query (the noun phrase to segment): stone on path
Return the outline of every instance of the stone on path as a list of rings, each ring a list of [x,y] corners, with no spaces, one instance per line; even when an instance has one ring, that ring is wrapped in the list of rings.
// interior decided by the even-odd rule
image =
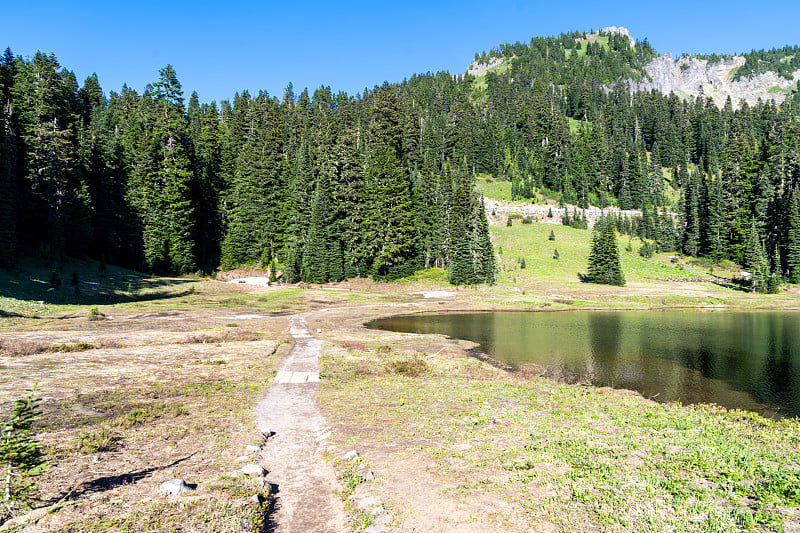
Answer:
[[[276,383],[290,383],[294,384],[305,383],[315,383],[320,381],[319,372],[310,372],[290,371],[282,370],[277,372],[274,381]]]
[[[196,489],[187,484],[183,479],[172,479],[174,480],[167,481],[161,484],[159,489],[159,493],[163,495],[179,495],[186,492],[190,492]]]
[[[359,456],[358,452],[355,450],[351,450],[340,457],[341,460],[345,461],[349,460],[351,461],[355,461]]]
[[[252,463],[250,463],[243,466],[238,472],[247,475],[254,475],[263,476],[267,473],[265,469],[259,465]]]

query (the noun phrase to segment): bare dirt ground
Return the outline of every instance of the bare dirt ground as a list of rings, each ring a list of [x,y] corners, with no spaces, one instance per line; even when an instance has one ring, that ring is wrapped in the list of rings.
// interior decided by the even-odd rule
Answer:
[[[212,310],[123,313],[102,321],[90,322],[84,317],[26,321],[18,326],[0,329],[0,339],[8,346],[45,346],[86,343],[98,348],[74,352],[19,355],[0,354],[0,419],[7,415],[15,398],[23,397],[25,388],[37,383],[43,400],[37,434],[53,464],[49,471],[38,479],[40,511],[34,513],[24,531],[158,530],[180,524],[187,531],[241,531],[241,522],[259,514],[248,509],[248,499],[264,489],[253,480],[232,474],[241,466],[236,459],[246,454],[245,446],[258,443],[251,408],[272,379],[278,359],[289,349],[288,321],[281,317],[267,317],[255,320],[235,320],[236,313],[219,313]],[[190,496],[169,499],[158,495],[159,484],[178,477],[198,488]]]
[[[346,519],[342,502],[335,494],[337,487],[334,470],[322,454],[321,446],[326,442],[319,437],[325,434],[325,422],[316,403],[316,394],[319,387],[319,381],[304,381],[295,383],[274,383],[256,407],[255,413],[258,428],[269,437],[261,453],[262,463],[271,466],[268,479],[275,489],[274,509],[269,521],[275,532],[310,531],[334,533],[345,530]],[[305,321],[300,314],[291,318],[290,332],[294,340],[294,346],[288,355],[278,364],[278,371],[297,373],[319,377],[319,358],[323,343],[310,335]]]
[[[39,509],[23,520],[4,524],[25,531],[360,531],[374,520],[369,511],[383,505],[389,512],[383,531],[549,531],[555,527],[544,518],[533,525],[530,510],[511,505],[501,490],[513,475],[499,463],[488,467],[482,459],[485,450],[524,447],[529,431],[510,418],[500,423],[510,437],[501,442],[475,430],[486,422],[471,422],[477,413],[501,412],[507,405],[487,405],[469,389],[471,383],[493,384],[499,390],[522,379],[470,357],[472,344],[438,336],[391,334],[364,328],[365,321],[397,313],[490,309],[521,298],[508,288],[455,290],[455,296],[430,300],[412,292],[443,287],[428,283],[385,285],[356,279],[314,291],[205,282],[193,297],[109,310],[106,320],[91,323],[84,314],[42,319],[22,319],[0,329],[0,420],[30,385],[38,383],[44,400],[38,434],[54,464],[39,480]],[[530,287],[537,308],[563,310],[582,300],[582,307],[616,301],[658,307],[670,294],[690,295],[711,306],[731,294],[704,283],[666,283],[609,289],[576,284]],[[320,383],[272,383],[278,371],[319,373],[319,353],[340,379],[378,375],[390,387],[400,379],[393,364],[420,360],[434,380],[426,398],[411,397],[407,386],[386,406],[395,412],[387,417],[366,389],[344,406],[323,371]],[[198,489],[179,498],[158,496],[160,482],[181,477]],[[463,403],[437,399],[436,378],[442,374],[442,387],[465,386]],[[357,467],[374,471],[374,482],[360,477],[352,464],[337,458],[354,447],[360,455]],[[244,462],[260,463],[268,472],[264,479],[235,474]],[[36,353],[36,347],[82,344],[95,346],[81,351]],[[386,427],[411,428],[402,441],[387,438]],[[436,435],[413,433],[411,421],[424,423]],[[531,502],[545,502],[555,494],[531,491]],[[524,399],[508,399],[507,407],[525,409]],[[402,410],[424,401],[424,410]],[[250,504],[251,497],[260,495],[262,503]],[[266,442],[258,435],[260,430],[270,435]],[[246,451],[256,444],[260,452]]]

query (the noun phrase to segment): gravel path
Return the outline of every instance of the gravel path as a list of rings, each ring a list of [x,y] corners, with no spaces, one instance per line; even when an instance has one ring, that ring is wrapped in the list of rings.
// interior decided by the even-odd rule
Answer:
[[[292,318],[290,332],[296,344],[278,367],[278,377],[255,409],[258,428],[266,434],[275,433],[266,442],[262,451],[263,464],[269,471],[267,479],[277,490],[275,508],[270,518],[271,532],[338,532],[346,530],[343,503],[334,493],[336,486],[335,473],[320,452],[321,444],[319,438],[326,433],[325,423],[315,400],[318,389],[319,357],[323,343],[310,335],[305,320],[299,315]],[[282,378],[286,376],[306,376],[303,380]]]

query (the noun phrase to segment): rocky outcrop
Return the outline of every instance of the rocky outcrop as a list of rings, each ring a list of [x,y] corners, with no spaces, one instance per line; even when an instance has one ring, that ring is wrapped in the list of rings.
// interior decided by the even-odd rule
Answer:
[[[774,72],[767,72],[748,79],[733,81],[736,69],[744,64],[745,58],[739,55],[716,63],[710,63],[706,60],[690,56],[673,59],[671,54],[665,54],[655,59],[646,66],[645,70],[650,79],[639,82],[629,82],[632,91],[649,91],[654,89],[664,94],[674,93],[678,96],[684,98],[702,95],[712,98],[718,107],[724,106],[726,99],[730,96],[733,106],[739,108],[743,100],[750,105],[756,104],[759,99],[763,101],[770,100],[780,103],[787,97],[785,92],[769,92],[777,87],[784,90],[790,90],[795,87],[796,82],[779,76]],[[800,75],[800,70],[795,75]]]
[[[599,36],[601,34],[613,34],[622,35],[628,38],[631,47],[635,47],[635,41],[627,28],[623,27],[610,26],[601,29],[598,31],[586,36],[590,38]]]
[[[476,77],[483,77],[491,70],[499,66],[504,62],[503,58],[493,56],[489,58],[488,63],[473,62],[467,69],[467,74]]]

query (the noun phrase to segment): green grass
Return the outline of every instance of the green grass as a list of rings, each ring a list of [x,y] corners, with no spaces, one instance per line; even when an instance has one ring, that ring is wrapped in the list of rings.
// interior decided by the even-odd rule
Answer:
[[[791,94],[793,91],[790,89],[785,89],[777,85],[770,87],[767,92],[770,94],[775,94],[779,93],[784,94]]]
[[[476,178],[476,185],[480,194],[487,198],[511,201],[511,183],[512,182],[493,178],[490,176],[483,176]]]
[[[610,50],[609,49],[609,44],[608,46],[609,36],[596,36],[592,40],[601,44],[606,51]],[[577,51],[578,55],[582,57],[586,55],[586,42],[581,42],[581,48]],[[571,55],[574,51],[573,49],[566,49],[565,52],[566,58],[569,59]]]
[[[0,269],[0,325],[10,317],[38,316],[43,317],[72,312],[89,312],[88,307],[135,302],[139,305],[143,302],[175,298],[192,294],[196,279],[187,279],[156,277],[112,266],[103,267],[100,263],[93,261],[65,261],[52,265],[50,261],[30,258],[22,261],[15,271]]]
[[[486,505],[484,494],[491,493],[493,501],[504,501],[524,513],[528,523],[549,523],[560,531],[596,530],[611,531],[781,531],[786,520],[794,516],[800,500],[800,423],[796,420],[773,421],[754,414],[708,406],[663,405],[616,391],[577,385],[558,385],[543,379],[521,382],[488,377],[469,360],[428,357],[429,371],[413,378],[363,370],[377,366],[374,352],[345,353],[328,350],[323,360],[326,387],[320,393],[327,416],[346,426],[354,441],[348,443],[361,449],[371,442],[398,443],[405,458],[414,457],[419,470],[440,487],[439,498],[470,502],[476,514],[499,511]]]
[[[535,223],[530,225],[516,224],[512,227],[502,226],[492,227],[496,245],[502,246],[502,251],[498,280],[500,284],[527,281],[545,282],[578,281],[578,273],[586,273],[591,242],[591,230],[576,229],[558,224]],[[664,253],[649,260],[639,256],[638,250],[642,243],[637,237],[622,236],[618,237],[618,245],[624,275],[627,282],[638,282],[656,279],[676,279],[695,278],[707,274],[704,268],[688,264],[674,265],[669,263]],[[520,269],[518,261],[520,257],[525,259],[526,269]],[[548,240],[551,229],[555,235],[555,241]],[[556,248],[559,253],[559,260],[552,259]],[[631,251],[625,251],[630,242]]]
[[[581,131],[585,127],[590,127],[594,123],[591,121],[587,121],[577,120],[572,118],[568,118],[568,123],[571,134],[575,135]]]
[[[440,268],[429,268],[417,272],[410,276],[396,280],[399,282],[404,282],[427,281],[444,283],[448,283],[448,271]]]

